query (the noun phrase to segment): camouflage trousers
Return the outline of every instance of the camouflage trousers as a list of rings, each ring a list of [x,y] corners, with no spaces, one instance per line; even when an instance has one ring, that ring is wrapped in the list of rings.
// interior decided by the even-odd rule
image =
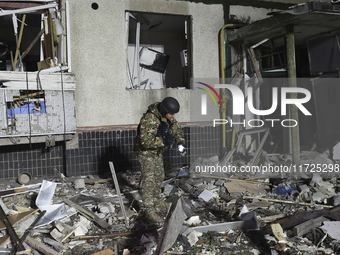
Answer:
[[[163,156],[159,155],[152,157],[142,155],[138,155],[138,159],[140,163],[141,167],[142,180],[141,189],[144,211],[147,213],[151,213],[155,212],[155,205],[161,201],[161,196],[160,198],[161,190],[161,185],[165,177],[163,161]]]

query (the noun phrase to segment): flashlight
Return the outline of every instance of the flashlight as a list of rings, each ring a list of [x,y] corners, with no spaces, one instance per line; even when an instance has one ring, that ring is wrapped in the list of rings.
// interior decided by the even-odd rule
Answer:
[[[178,144],[178,150],[181,156],[184,156],[186,153],[186,149],[182,144]]]

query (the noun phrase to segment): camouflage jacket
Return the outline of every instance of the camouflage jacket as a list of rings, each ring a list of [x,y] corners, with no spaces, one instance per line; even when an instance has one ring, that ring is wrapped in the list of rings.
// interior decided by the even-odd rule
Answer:
[[[163,142],[163,137],[156,135],[160,124],[164,122],[168,123],[171,127],[172,134],[176,139],[176,143],[185,143],[184,133],[180,125],[175,118],[168,120],[164,117],[164,119],[158,109],[159,102],[157,102],[148,106],[148,111],[144,114],[140,121],[135,142],[135,151],[139,154],[147,156],[155,156],[162,152],[166,147]]]

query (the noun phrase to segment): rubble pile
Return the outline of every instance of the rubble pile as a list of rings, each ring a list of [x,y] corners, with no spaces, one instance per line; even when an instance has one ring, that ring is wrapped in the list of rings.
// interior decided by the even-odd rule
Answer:
[[[208,165],[219,164],[218,160],[214,157],[207,159],[199,159],[195,164],[168,171],[166,179],[163,183],[162,197],[172,205],[164,215],[164,224],[154,224],[145,220],[141,211],[143,201],[139,191],[139,186],[142,179],[139,172],[112,173],[105,178],[90,176],[68,178],[59,173],[48,178],[39,179],[33,177],[28,185],[21,185],[15,180],[0,184],[0,246],[1,253],[10,254],[14,251],[24,254],[151,254],[317,254],[338,254],[340,250],[340,182],[336,174],[326,171],[302,171],[293,175],[280,172],[253,173],[204,173],[196,171],[198,163]],[[301,160],[304,167],[309,164],[328,164],[329,168],[336,167],[337,163],[331,161],[325,156],[315,152],[302,154]],[[290,165],[290,156],[261,153],[261,165]],[[246,161],[236,158],[231,164],[239,169]]]

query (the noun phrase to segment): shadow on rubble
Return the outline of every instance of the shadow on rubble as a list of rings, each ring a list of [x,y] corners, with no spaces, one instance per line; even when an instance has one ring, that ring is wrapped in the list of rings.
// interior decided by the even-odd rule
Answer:
[[[105,151],[100,154],[100,161],[99,159],[97,170],[98,168],[98,176],[102,178],[111,177],[111,171],[109,165],[109,161],[113,162],[114,168],[116,173],[122,172],[133,168],[131,161],[120,151],[118,147],[110,146],[112,147],[105,148]]]

